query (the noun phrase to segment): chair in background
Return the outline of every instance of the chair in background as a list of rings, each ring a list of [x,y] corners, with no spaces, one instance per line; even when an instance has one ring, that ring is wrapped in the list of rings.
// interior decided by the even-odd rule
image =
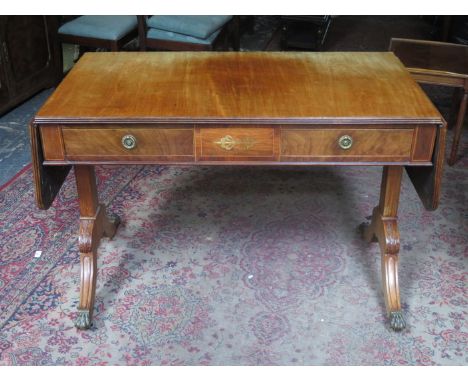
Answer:
[[[181,51],[196,51],[229,50],[230,46],[235,51],[239,51],[239,21],[237,16],[191,16],[169,15],[165,16],[160,15],[156,16],[138,16],[138,29],[140,50],[145,51],[149,48],[158,50]]]
[[[68,43],[78,45],[82,47],[108,49],[112,51],[118,51],[130,41],[138,36],[137,21],[137,16],[81,16],[65,23],[58,29],[59,38],[62,43]]]
[[[457,152],[468,103],[468,46],[464,45],[433,41],[418,40],[397,38],[392,38],[390,44],[389,50],[393,52],[402,62],[417,82],[422,83],[444,86],[455,88],[452,111],[456,112],[456,116],[450,116],[452,120],[449,123],[449,127],[454,124],[454,137],[448,163],[451,166],[455,164],[457,157]]]
[[[328,14],[323,16],[281,16],[281,28],[282,32],[281,37],[281,46],[282,50],[286,50],[290,49],[297,50],[310,50],[321,51],[324,45],[332,19]]]

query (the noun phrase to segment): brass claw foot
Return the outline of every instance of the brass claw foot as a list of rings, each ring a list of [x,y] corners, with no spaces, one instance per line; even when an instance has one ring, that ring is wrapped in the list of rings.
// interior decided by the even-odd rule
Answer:
[[[89,310],[85,309],[78,309],[78,316],[75,321],[75,326],[77,329],[84,330],[91,328],[92,324],[90,317],[90,313]]]
[[[402,312],[401,310],[399,311],[394,311],[389,313],[390,323],[390,327],[395,331],[400,331],[406,328],[406,323]]]

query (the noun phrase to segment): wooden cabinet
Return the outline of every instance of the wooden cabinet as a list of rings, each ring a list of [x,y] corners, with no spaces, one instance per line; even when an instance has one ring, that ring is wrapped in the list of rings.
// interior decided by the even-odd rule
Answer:
[[[9,97],[9,89],[7,83],[7,79],[5,70],[5,66],[3,62],[3,58],[1,54],[0,55],[0,105],[2,105],[8,101]]]
[[[58,21],[55,16],[36,16],[27,15],[23,16],[0,16],[0,115],[33,95],[42,89],[54,86],[60,81],[62,73],[62,60],[59,43],[57,37]]]

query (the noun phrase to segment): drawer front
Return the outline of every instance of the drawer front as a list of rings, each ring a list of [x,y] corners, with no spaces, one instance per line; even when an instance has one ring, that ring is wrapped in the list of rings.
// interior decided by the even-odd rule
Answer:
[[[178,125],[155,125],[123,124],[101,125],[41,125],[41,136],[45,161],[54,162],[137,162],[158,163],[201,162],[226,162],[251,163],[255,162],[308,163],[374,163],[378,164],[403,162],[418,165],[427,165],[431,163],[437,128],[435,125],[361,125],[357,126],[319,125],[227,125],[223,126],[182,124]]]
[[[228,126],[220,128],[203,128],[197,129],[198,134],[197,143],[199,160],[211,160],[218,161],[222,160],[229,161],[244,160],[248,161],[253,160],[275,160],[275,129],[268,127],[259,127],[255,126],[243,127],[236,127]]]
[[[150,128],[139,127],[85,128],[79,128],[63,127],[62,132],[65,155],[68,160],[89,160],[132,161],[164,160],[183,161],[189,161],[194,160],[193,128],[162,128],[158,127]]]
[[[288,161],[335,161],[340,162],[344,161],[363,162],[375,161],[392,162],[409,161],[411,158],[414,128],[398,129],[349,128],[305,129],[283,128],[281,132],[281,160]]]

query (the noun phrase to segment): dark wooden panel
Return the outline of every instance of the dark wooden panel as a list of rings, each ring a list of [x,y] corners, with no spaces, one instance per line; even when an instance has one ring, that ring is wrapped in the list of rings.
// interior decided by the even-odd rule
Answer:
[[[0,16],[0,83],[0,114],[15,106],[42,89],[54,86],[62,79],[62,60],[61,51],[57,37],[57,16],[39,16],[23,15],[21,16]]]
[[[8,17],[6,20],[5,35],[5,48],[8,52],[9,60],[15,64],[11,66],[11,72],[13,79],[16,83],[17,91],[21,92],[25,86],[28,86],[27,81],[38,72],[46,69],[51,64],[52,54],[48,41],[48,33],[46,19],[42,16],[29,16]]]
[[[10,93],[7,81],[7,78],[5,68],[5,59],[1,50],[0,51],[0,112],[1,110],[1,105],[4,105],[9,101],[10,97]]]

